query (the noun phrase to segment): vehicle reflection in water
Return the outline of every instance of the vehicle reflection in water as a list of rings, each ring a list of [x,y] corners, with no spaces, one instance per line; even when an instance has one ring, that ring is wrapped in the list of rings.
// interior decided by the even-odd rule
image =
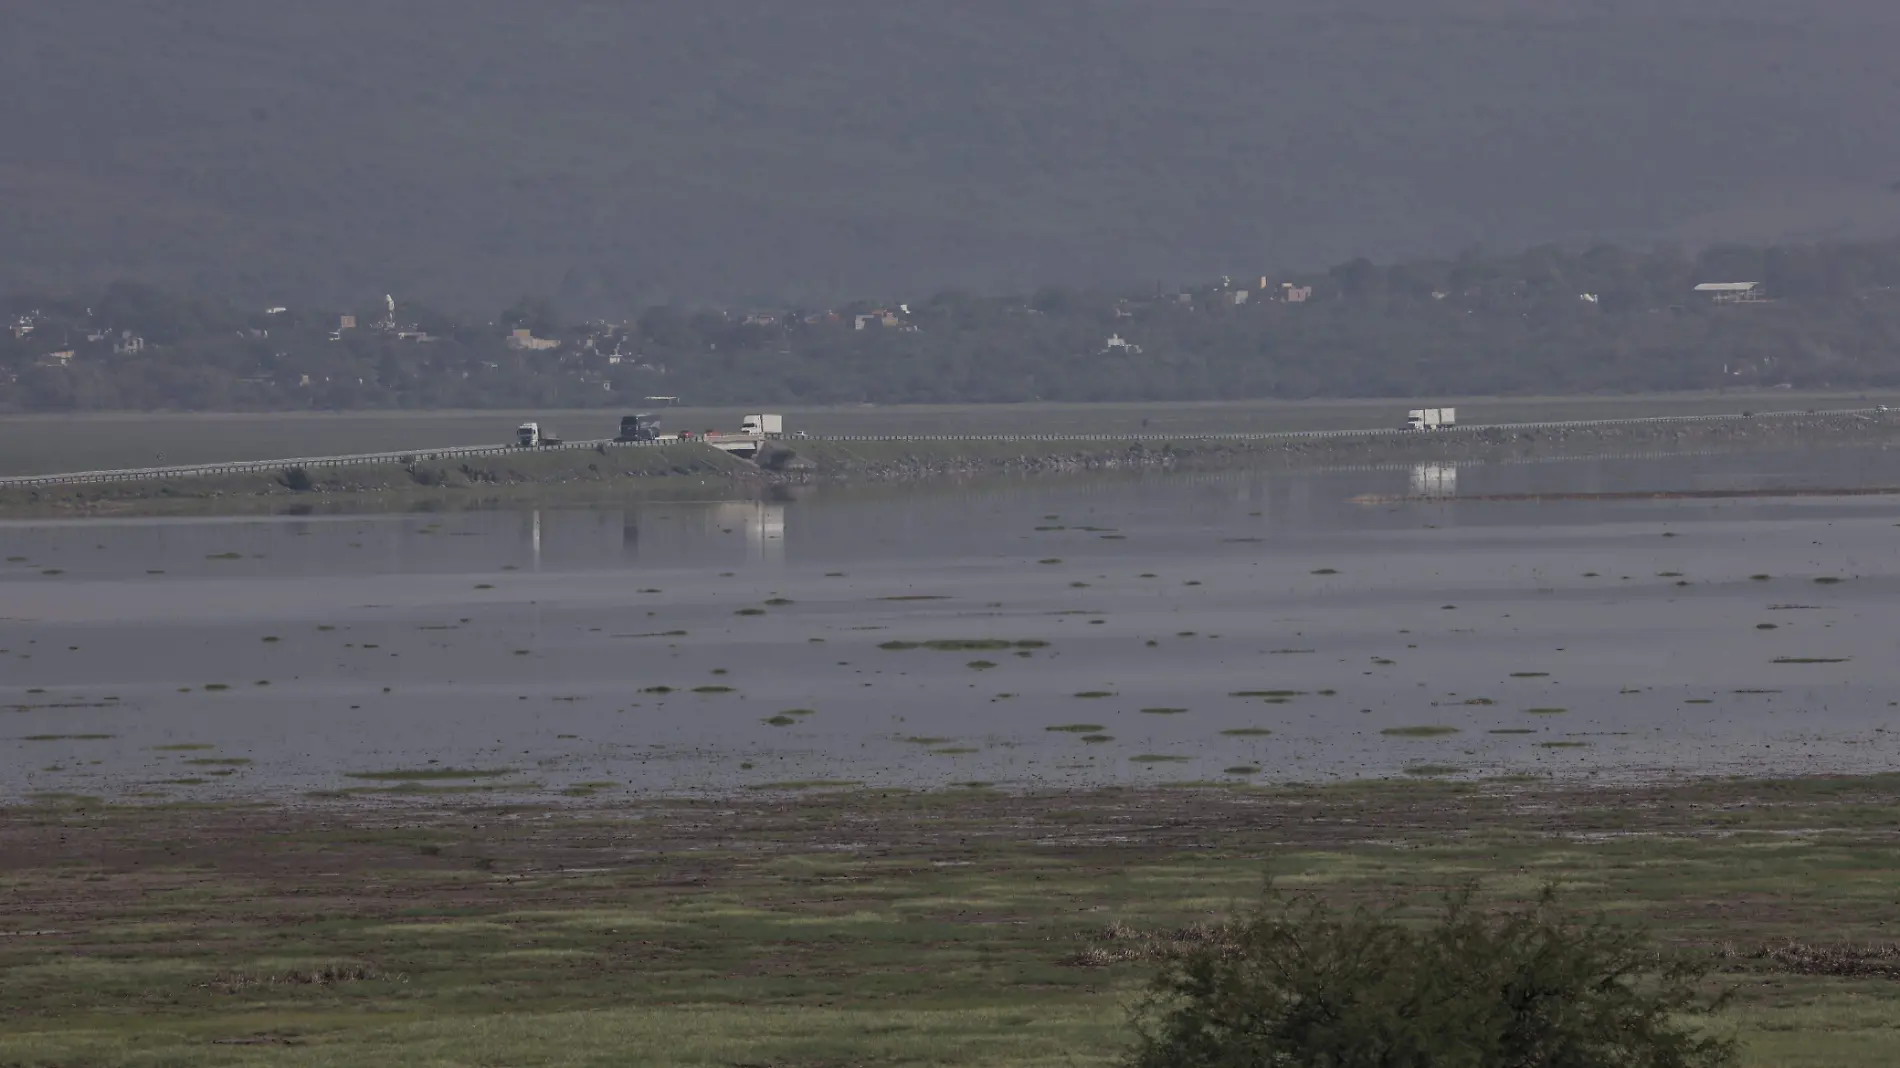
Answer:
[[[514,566],[526,571],[610,568],[638,559],[668,567],[691,561],[782,565],[786,557],[787,502],[773,500],[680,503],[644,503],[622,509],[587,508],[526,510],[516,517]],[[427,563],[412,558],[418,546],[411,531],[400,548],[407,550],[390,563],[393,571],[445,567],[463,545],[444,545],[436,538],[420,542],[436,550]],[[474,529],[493,523],[493,518],[464,523]],[[446,533],[469,535],[470,529]]]
[[[1409,496],[1427,498],[1451,498],[1457,495],[1457,468],[1456,464],[1432,462],[1413,465],[1410,475]]]
[[[785,506],[781,503],[768,501],[723,502],[712,506],[706,516],[708,535],[743,534],[748,560],[753,563],[783,563],[785,540]]]

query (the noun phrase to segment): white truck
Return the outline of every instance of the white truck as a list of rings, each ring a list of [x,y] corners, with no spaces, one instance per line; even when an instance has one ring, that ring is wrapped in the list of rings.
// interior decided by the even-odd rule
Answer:
[[[553,446],[562,444],[563,439],[543,433],[538,423],[532,422],[527,422],[520,425],[517,429],[516,444],[521,447]]]
[[[1440,430],[1456,427],[1456,409],[1450,407],[1417,409],[1409,410],[1404,430]]]
[[[777,437],[783,433],[783,419],[780,414],[751,414],[743,416],[740,433],[757,437]]]

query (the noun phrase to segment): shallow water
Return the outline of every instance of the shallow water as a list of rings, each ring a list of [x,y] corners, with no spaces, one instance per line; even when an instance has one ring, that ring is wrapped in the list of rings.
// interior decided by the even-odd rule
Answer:
[[[1894,766],[1900,676],[1890,619],[1900,571],[1900,498],[1357,505],[1354,496],[1899,483],[1890,451],[1830,452],[1336,472],[1127,477],[860,490],[823,488],[785,500],[373,517],[15,522],[0,532],[0,792],[219,797],[389,786],[349,775],[410,768],[509,770],[483,782],[539,797],[590,782],[623,792],[727,790],[820,779],[918,787],[970,781],[1049,786],[1235,778],[1278,781],[1415,774],[1641,777],[1885,769]],[[1048,643],[991,650],[882,649],[936,639]]]

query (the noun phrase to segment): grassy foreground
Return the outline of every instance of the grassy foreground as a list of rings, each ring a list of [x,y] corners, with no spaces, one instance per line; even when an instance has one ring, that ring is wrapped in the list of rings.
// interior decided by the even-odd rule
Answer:
[[[1573,903],[1648,926],[1664,939],[1722,959],[1722,981],[1738,987],[1737,1011],[1711,1024],[1741,1036],[1748,1065],[1839,1068],[1900,1064],[1900,955],[1890,933],[1900,921],[1900,776],[1585,789],[1529,783],[1401,784],[1271,790],[1202,788],[1011,796],[978,789],[922,794],[859,790],[693,802],[625,801],[564,808],[429,807],[412,799],[362,807],[110,806],[75,798],[0,811],[0,1065],[267,1065],[1058,1066],[1110,1064],[1124,1041],[1123,1007],[1173,933],[1251,898],[1269,870],[1284,885],[1347,899],[1380,899],[1480,880],[1491,899],[1522,898],[1555,881]]]

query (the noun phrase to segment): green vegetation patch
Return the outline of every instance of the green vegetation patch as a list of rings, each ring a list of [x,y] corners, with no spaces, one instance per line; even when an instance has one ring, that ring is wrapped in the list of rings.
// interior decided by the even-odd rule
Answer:
[[[1306,691],[1290,690],[1244,690],[1230,692],[1229,696],[1240,698],[1252,698],[1285,699],[1306,695]]]
[[[1560,715],[1565,713],[1569,710],[1561,707],[1535,707],[1525,709],[1524,713],[1530,715],[1540,715],[1544,716],[1553,715]]]
[[[1049,643],[1038,640],[969,639],[937,639],[922,641],[910,641],[894,640],[880,643],[878,649],[890,651],[904,651],[920,649],[949,652],[1000,651],[1014,649],[1026,650],[1044,648]]]
[[[1273,734],[1272,729],[1261,727],[1245,727],[1222,730],[1220,733],[1224,736],[1239,737],[1264,737]]]
[[[1092,733],[1101,731],[1105,729],[1101,724],[1071,723],[1045,727],[1045,731],[1054,732],[1083,733]]]
[[[1176,755],[1147,753],[1128,757],[1129,762],[1148,764],[1169,763],[1180,763],[1189,761],[1191,758],[1184,756]]]
[[[1454,765],[1435,763],[1416,763],[1405,766],[1402,770],[1407,776],[1422,777],[1439,777],[1459,774],[1463,769]]]
[[[1173,707],[1149,707],[1138,710],[1143,714],[1152,715],[1177,715],[1187,713],[1189,710],[1185,708]]]
[[[117,735],[102,733],[77,733],[75,734],[40,734],[24,736],[21,741],[43,742],[78,740],[111,740]]]
[[[1386,737],[1423,738],[1447,736],[1461,733],[1459,728],[1443,725],[1416,725],[1385,728],[1380,733]]]
[[[1785,656],[1774,658],[1773,663],[1780,664],[1833,664],[1850,662],[1851,658],[1843,657],[1796,657]]]
[[[476,768],[425,767],[423,768],[397,769],[346,773],[345,777],[358,780],[375,781],[434,781],[494,778],[514,774],[517,769],[509,768],[480,769]]]

